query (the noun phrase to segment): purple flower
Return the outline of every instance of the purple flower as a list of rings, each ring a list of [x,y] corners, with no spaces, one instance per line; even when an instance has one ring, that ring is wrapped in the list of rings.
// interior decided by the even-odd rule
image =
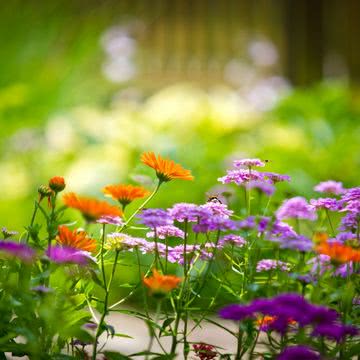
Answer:
[[[261,233],[265,232],[270,222],[271,218],[269,217],[261,216],[258,223],[258,231]]]
[[[286,271],[286,272],[290,271],[290,264],[279,260],[267,259],[263,259],[258,262],[256,268],[256,272],[267,271],[278,269],[282,271]]]
[[[356,188],[351,188],[344,191],[346,192],[342,195],[341,200],[343,202],[350,203],[348,202],[359,201],[360,199],[360,187],[354,187]]]
[[[225,218],[229,218],[233,213],[233,211],[228,209],[227,205],[225,204],[213,202],[208,202],[205,204],[200,206],[201,210],[202,209],[210,210],[212,215],[221,216]],[[206,211],[204,214],[200,214],[201,217],[203,217],[207,215]]]
[[[317,218],[316,214],[311,206],[307,202],[305,198],[301,197],[295,197],[284,201],[276,213],[276,217],[280,220],[292,218],[314,220]]]
[[[339,230],[342,231],[356,231],[358,227],[359,217],[359,215],[355,213],[351,212],[348,212],[343,218],[342,216],[340,227],[339,225]]]
[[[202,208],[196,204],[186,203],[177,203],[172,208],[168,209],[168,215],[174,220],[180,222],[184,222],[185,220],[189,222],[197,222],[200,217],[205,217],[213,215],[209,208]]]
[[[253,310],[251,306],[245,305],[232,304],[227,306],[223,308],[219,311],[219,316],[224,319],[228,319],[236,321],[241,321],[247,318],[252,317],[253,317]]]
[[[265,166],[265,162],[264,162],[259,159],[255,159],[246,159],[234,160],[233,165],[236,167],[244,167],[248,168],[255,167],[263,167]]]
[[[140,223],[141,223],[152,229],[155,228],[162,226],[168,225],[172,225],[173,221],[165,210],[161,209],[144,209],[141,213],[137,215],[140,219]]]
[[[288,181],[288,183],[291,179],[289,175],[277,174],[278,173],[268,172],[263,172],[263,174],[264,178],[272,181],[272,183],[276,184],[277,182],[281,182]]]
[[[334,340],[339,343],[340,342],[344,341],[346,336],[354,336],[358,334],[358,330],[357,328],[353,326],[340,324],[336,323],[332,323],[328,324],[320,324],[316,326],[312,334],[313,336],[317,336],[326,337],[330,339]]]
[[[246,218],[238,223],[239,228],[241,229],[248,230],[252,229],[256,227],[255,217],[254,216],[250,216]]]
[[[317,185],[314,188],[314,190],[321,193],[325,193],[337,195],[343,194],[345,191],[341,182],[337,182],[332,180],[328,180],[328,181],[321,182]]]
[[[301,360],[299,359],[308,360],[320,360],[321,358],[319,354],[315,352],[310,348],[306,346],[302,345],[298,345],[294,346],[289,346],[285,348],[284,349],[279,355],[276,360]]]
[[[118,216],[114,216],[108,215],[107,216],[103,216],[99,218],[96,222],[102,224],[106,224],[120,226],[124,225],[124,223],[122,219]]]
[[[238,235],[233,234],[229,234],[224,236],[219,240],[219,245],[223,246],[227,244],[235,245],[236,246],[241,247],[245,245],[246,243],[245,239]]]
[[[341,232],[337,234],[335,239],[334,240],[338,242],[343,243],[343,244],[348,241],[351,240],[355,239],[356,235],[351,232]],[[331,239],[329,239],[328,242],[331,242]]]
[[[247,189],[251,189],[255,188],[260,191],[264,193],[265,195],[270,196],[275,192],[275,188],[273,184],[269,182],[265,181],[250,181],[245,185]]]
[[[167,237],[176,237],[184,239],[185,235],[185,233],[180,229],[175,226],[171,225],[164,225],[166,226],[161,226],[156,228],[156,234],[159,239],[164,239]],[[155,231],[151,231],[146,234],[146,236],[150,238],[154,238],[155,236]]]
[[[332,198],[320,198],[318,199],[311,199],[310,201],[310,205],[313,209],[317,210],[321,209],[325,209],[333,211],[337,211],[341,209],[342,206],[339,203],[336,199]]]
[[[340,276],[344,278],[354,273],[353,263],[349,262],[336,267],[332,265],[330,256],[321,254],[311,259],[306,263],[313,266],[310,270],[310,274],[315,278],[321,276],[328,271],[331,272],[333,276]]]
[[[0,252],[4,252],[8,255],[16,257],[25,262],[32,262],[35,258],[36,254],[34,249],[25,244],[15,242],[7,241],[0,241]]]
[[[74,248],[68,247],[64,247],[56,245],[57,246],[52,246],[47,249],[46,254],[52,262],[60,264],[67,263],[72,263],[80,265],[86,265],[96,261],[89,252],[80,250]]]
[[[199,223],[194,225],[192,230],[196,233],[206,233],[210,231],[219,231],[236,230],[240,227],[239,226],[238,222],[236,222],[230,219],[217,215],[219,216],[214,216],[202,219],[201,219]]]
[[[264,178],[263,173],[261,173],[257,171],[251,171],[242,169],[238,169],[236,170],[228,170],[226,175],[224,177],[218,178],[218,181],[224,184],[233,183],[237,185],[241,185],[250,181],[256,181],[263,180]]]
[[[2,227],[1,231],[3,235],[3,238],[6,239],[10,237],[18,234],[18,232],[16,231],[11,231],[6,228],[7,227]]]

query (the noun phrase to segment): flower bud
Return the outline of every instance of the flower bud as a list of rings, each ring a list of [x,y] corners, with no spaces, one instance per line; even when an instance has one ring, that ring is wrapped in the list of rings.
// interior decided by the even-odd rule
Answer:
[[[56,193],[63,191],[66,185],[65,182],[64,178],[59,176],[53,176],[49,181],[49,187]]]

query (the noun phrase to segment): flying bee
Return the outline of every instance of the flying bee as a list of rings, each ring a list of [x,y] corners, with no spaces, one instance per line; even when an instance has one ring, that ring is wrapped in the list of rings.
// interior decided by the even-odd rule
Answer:
[[[207,201],[207,202],[218,203],[222,204],[222,202],[217,195],[209,195]]]

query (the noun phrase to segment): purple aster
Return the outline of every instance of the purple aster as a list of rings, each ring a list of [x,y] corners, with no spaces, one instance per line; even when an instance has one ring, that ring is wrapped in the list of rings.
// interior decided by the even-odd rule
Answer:
[[[218,231],[237,230],[239,227],[239,223],[232,220],[224,217],[222,216],[214,216],[210,217],[201,219],[199,223],[194,225],[192,230],[196,233],[205,233],[211,231]]]
[[[261,233],[265,232],[270,222],[271,218],[269,217],[261,216],[258,223],[258,231]]]
[[[99,218],[96,222],[102,224],[106,224],[120,226],[124,225],[124,223],[122,219],[118,216],[114,216],[108,215],[107,216],[103,216]]]
[[[358,227],[360,218],[358,214],[352,212],[348,212],[343,218],[342,216],[340,227],[339,225],[339,230],[342,231],[356,231]]]
[[[291,179],[289,175],[277,174],[278,173],[268,172],[263,172],[263,174],[264,178],[269,180],[273,183],[275,184],[279,182],[283,182],[285,181],[289,182]]]
[[[10,237],[18,234],[18,232],[16,231],[11,231],[6,228],[7,227],[2,227],[1,231],[3,235],[3,238],[6,239]]]
[[[293,227],[286,223],[278,220],[275,220],[275,221],[269,234],[273,237],[291,237],[297,235],[293,228]]]
[[[310,348],[306,346],[302,345],[297,345],[295,346],[289,346],[287,347],[278,355],[277,360],[301,360],[299,359],[308,360],[320,360],[321,358],[319,354],[315,352]]]
[[[313,188],[316,192],[332,194],[337,195],[343,194],[345,191],[341,182],[337,182],[332,180],[328,180],[328,181],[321,182]]]
[[[185,234],[182,230],[175,226],[171,225],[164,225],[166,226],[161,226],[156,228],[156,234],[159,239],[164,239],[167,237],[176,237],[184,239],[185,235]],[[146,237],[153,238],[155,237],[155,231],[151,231],[146,234]]]
[[[172,225],[173,221],[169,215],[166,210],[160,209],[145,209],[141,211],[141,213],[137,215],[140,220],[139,222],[145,225],[150,228],[156,228],[162,226],[168,225]]]
[[[340,201],[348,203],[354,201],[359,201],[360,199],[360,187],[354,187],[356,188],[351,188],[346,190],[344,194],[342,196]]]
[[[211,216],[212,214],[211,210],[207,208],[201,207],[195,204],[189,203],[177,203],[172,208],[168,209],[168,215],[174,220],[181,222],[187,221],[192,222],[197,222],[200,217],[204,217]]]
[[[59,264],[66,263],[72,263],[80,265],[86,265],[92,262],[96,262],[89,252],[80,250],[74,248],[68,247],[64,247],[56,245],[57,246],[52,246],[47,249],[46,254],[51,261]]]
[[[316,326],[312,334],[313,336],[317,336],[326,337],[335,341],[339,343],[340,342],[344,341],[346,336],[354,336],[358,334],[358,329],[354,326],[346,325],[335,323],[332,323],[328,324],[320,324]]]
[[[295,235],[297,236],[287,237],[281,238],[280,244],[280,248],[298,250],[304,252],[310,251],[313,247],[313,242],[308,238],[302,235]]]
[[[342,207],[341,205],[336,199],[332,198],[320,198],[318,199],[311,199],[310,201],[310,205],[313,209],[317,210],[321,209],[325,209],[333,211],[337,211],[341,209]]]
[[[276,217],[280,220],[292,218],[313,220],[317,220],[317,216],[313,209],[307,202],[305,198],[301,197],[295,197],[284,201],[276,213]]]
[[[168,248],[168,260],[173,263],[183,264],[184,263],[183,259],[184,253],[184,247],[183,245],[179,245],[172,248]],[[192,257],[201,250],[199,245],[186,245],[185,252],[186,252],[186,256],[191,258]]]
[[[264,176],[262,175],[264,174],[257,171],[251,171],[242,169],[239,169],[235,170],[228,170],[226,175],[224,177],[218,178],[218,181],[224,184],[233,183],[237,185],[241,185],[250,181],[256,181],[263,180]]]
[[[229,218],[233,213],[233,211],[228,209],[227,205],[225,204],[220,203],[216,202],[208,202],[205,204],[200,206],[201,210],[202,209],[210,210],[212,215],[221,216],[225,218]],[[201,216],[203,217],[206,213],[205,211],[205,214]]]
[[[353,263],[349,262],[336,267],[332,264],[330,256],[324,254],[320,254],[315,257],[309,260],[307,264],[312,266],[310,270],[310,274],[315,278],[321,276],[325,273],[329,271],[334,276],[340,276],[344,278],[349,275],[353,274],[354,270]]]
[[[36,254],[35,250],[28,246],[28,245],[20,243],[8,241],[0,241],[0,252],[4,252],[8,255],[16,257],[25,262],[32,262],[35,258]]]
[[[240,247],[244,246],[246,243],[245,239],[242,237],[238,235],[233,234],[229,234],[224,236],[219,240],[219,245],[223,246],[227,244],[236,245],[234,246]]]
[[[282,271],[286,271],[286,272],[290,271],[290,264],[279,260],[267,259],[263,259],[258,262],[256,268],[256,272],[267,271],[273,270],[277,269]]]
[[[351,232],[341,232],[337,234],[335,239],[336,241],[344,244],[346,242],[350,240],[352,240],[356,238],[356,235]],[[329,243],[332,240],[328,240]]]
[[[265,181],[260,181],[256,180],[258,181],[250,181],[245,185],[247,189],[254,189],[254,188],[260,191],[266,195],[268,196],[272,196],[275,191],[275,188],[273,184],[269,182]]]
[[[244,305],[232,304],[220,309],[219,314],[220,318],[227,319],[237,321],[241,321],[247,318],[252,317],[253,317],[253,310],[251,306],[252,305]]]
[[[265,162],[264,162],[259,159],[255,158],[256,159],[246,159],[234,160],[233,165],[236,167],[244,167],[248,168],[255,167],[263,167],[265,166]]]
[[[238,223],[239,228],[241,229],[248,230],[252,229],[256,227],[255,217],[254,216],[250,216],[246,218]]]

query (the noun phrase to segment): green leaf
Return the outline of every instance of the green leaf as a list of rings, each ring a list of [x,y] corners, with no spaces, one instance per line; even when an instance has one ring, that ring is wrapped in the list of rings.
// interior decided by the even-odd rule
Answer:
[[[108,360],[131,360],[131,357],[129,357],[120,353],[115,352],[105,351],[104,354]]]
[[[129,338],[133,339],[133,337],[129,335],[120,333],[116,333],[116,334],[113,335],[115,336],[125,338]]]
[[[169,318],[168,318],[164,321],[159,333],[159,337],[161,337],[161,335],[166,329],[175,319],[176,318],[171,317]]]

